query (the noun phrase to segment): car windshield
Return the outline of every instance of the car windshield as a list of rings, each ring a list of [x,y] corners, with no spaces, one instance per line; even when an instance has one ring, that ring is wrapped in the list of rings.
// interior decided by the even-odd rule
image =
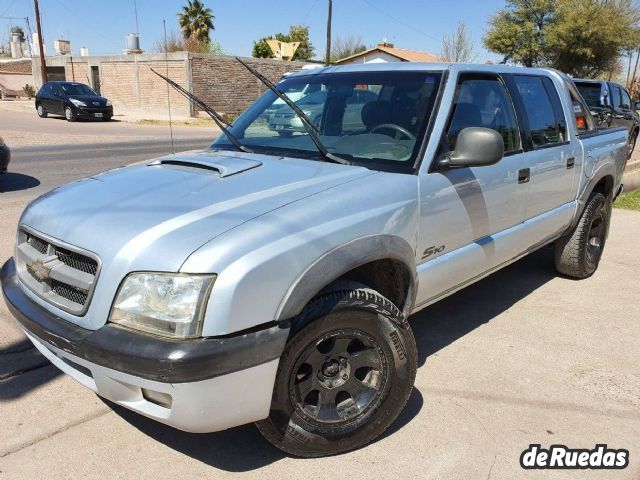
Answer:
[[[577,88],[585,101],[590,108],[595,108],[602,107],[601,94],[601,86],[599,83],[585,82],[575,82]]]
[[[97,96],[97,93],[92,90],[91,88],[86,85],[78,83],[63,83],[60,85],[63,91],[67,95],[80,95],[93,96]]]
[[[368,166],[384,165],[388,168],[401,170],[413,165],[434,106],[442,74],[438,72],[397,71],[393,72],[366,72],[321,74],[289,77],[280,82],[277,88],[295,94],[290,97],[318,129],[319,138],[329,152],[359,165]],[[230,130],[245,146],[256,152],[308,158],[319,158],[318,150],[305,130],[301,121],[291,108],[279,100],[275,94],[269,91],[261,97],[236,120]],[[213,144],[213,148],[230,149],[233,144],[222,134]]]

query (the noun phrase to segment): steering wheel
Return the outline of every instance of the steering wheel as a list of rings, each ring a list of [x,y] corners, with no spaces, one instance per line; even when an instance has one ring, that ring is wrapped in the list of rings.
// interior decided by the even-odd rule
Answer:
[[[376,126],[370,130],[370,133],[374,133],[377,131],[386,129],[391,130],[397,131],[395,136],[387,135],[399,140],[401,138],[400,134],[404,135],[408,140],[414,140],[417,138],[413,134],[403,127],[399,125],[390,123],[387,123]]]

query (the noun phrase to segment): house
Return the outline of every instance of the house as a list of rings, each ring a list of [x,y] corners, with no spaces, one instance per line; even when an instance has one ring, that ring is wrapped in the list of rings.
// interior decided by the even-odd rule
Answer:
[[[334,62],[341,65],[359,63],[382,62],[440,62],[442,59],[427,52],[407,49],[397,48],[391,43],[384,42],[379,44],[375,47]]]
[[[16,60],[0,61],[0,98],[24,96],[23,88],[27,85],[34,86],[34,79],[32,73],[31,59]]]

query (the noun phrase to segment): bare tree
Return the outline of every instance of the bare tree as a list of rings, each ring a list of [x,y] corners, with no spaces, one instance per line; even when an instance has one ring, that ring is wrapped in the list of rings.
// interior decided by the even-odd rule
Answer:
[[[348,57],[366,50],[366,48],[360,36],[352,36],[351,35],[344,37],[339,37],[332,40],[332,45],[330,55],[331,62],[333,62]]]
[[[476,55],[474,51],[474,45],[473,41],[470,37],[464,22],[459,22],[454,33],[444,35],[442,39],[442,43],[440,56],[443,60],[451,62],[471,62],[476,59]]]

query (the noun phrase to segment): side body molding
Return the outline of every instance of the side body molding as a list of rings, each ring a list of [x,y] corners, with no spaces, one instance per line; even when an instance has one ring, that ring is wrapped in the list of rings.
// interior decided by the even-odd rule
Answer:
[[[410,286],[406,303],[403,310],[406,315],[410,313],[415,302],[415,296],[417,289],[417,280],[415,264],[415,251],[406,240],[397,236],[384,234],[358,238],[325,253],[300,275],[288,291],[280,305],[276,317],[276,321],[283,321],[291,318],[299,314],[307,303],[320,291],[335,280],[355,268],[377,260],[390,259],[398,261],[405,265],[410,273]]]

